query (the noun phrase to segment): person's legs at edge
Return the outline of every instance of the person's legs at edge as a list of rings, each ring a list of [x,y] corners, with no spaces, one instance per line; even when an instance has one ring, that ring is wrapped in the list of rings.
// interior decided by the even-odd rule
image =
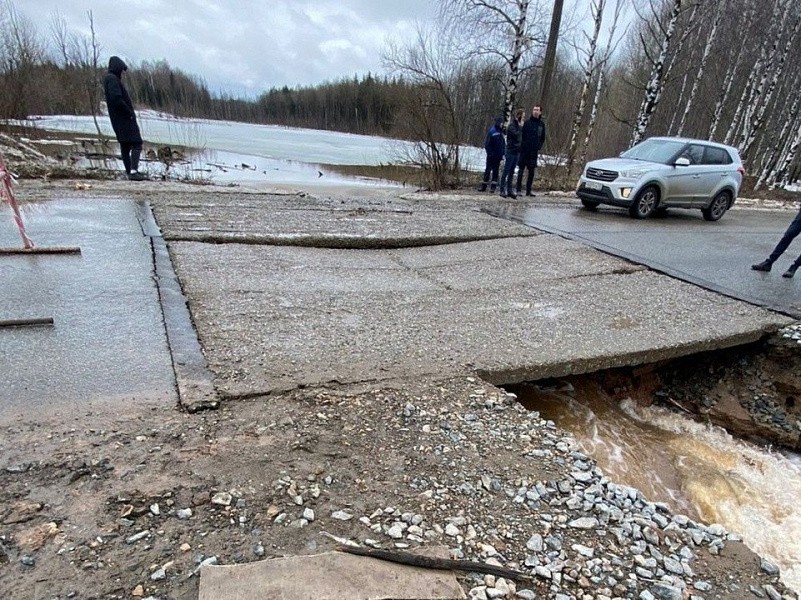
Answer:
[[[131,171],[131,150],[132,144],[125,142],[120,142],[121,158],[125,169],[126,175],[130,175]]]
[[[499,172],[500,165],[501,159],[499,158],[494,160],[491,166],[491,179],[490,192],[493,193],[495,192],[498,184]]]
[[[487,157],[485,166],[485,170],[483,176],[481,185],[479,191],[483,192],[487,191],[487,188],[490,182],[490,176],[492,169],[492,159]]]
[[[512,187],[510,182],[508,181],[512,179],[514,167],[516,162],[516,157],[508,152],[505,156],[505,161],[503,170],[500,181],[500,195],[506,198],[508,189]]]
[[[790,244],[801,232],[801,209],[798,214],[788,227],[785,233],[767,260],[757,264],[752,265],[752,269],[759,271],[770,272],[772,265],[784,252],[788,248]]]
[[[535,174],[535,168],[531,163],[528,167],[528,174],[526,184],[526,196],[531,196],[532,186]]]
[[[801,268],[801,254],[791,266],[787,270],[782,276],[786,278],[792,278],[795,274],[798,269]]]

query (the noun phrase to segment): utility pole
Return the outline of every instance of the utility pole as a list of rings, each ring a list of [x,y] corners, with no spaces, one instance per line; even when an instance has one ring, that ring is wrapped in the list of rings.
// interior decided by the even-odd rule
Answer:
[[[540,97],[540,103],[544,112],[548,110],[549,95],[551,83],[555,66],[556,53],[563,9],[564,0],[554,0],[554,4],[549,35],[544,63],[543,67]]]

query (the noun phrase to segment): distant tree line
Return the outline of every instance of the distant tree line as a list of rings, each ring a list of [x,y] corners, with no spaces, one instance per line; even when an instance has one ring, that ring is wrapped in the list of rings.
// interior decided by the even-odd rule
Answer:
[[[801,135],[801,6],[796,0],[652,0],[645,4],[631,0],[590,0],[564,16],[544,116],[549,126],[545,153],[560,158],[564,185],[570,185],[587,159],[616,154],[646,136],[667,134],[713,139],[739,147],[754,186],[776,186],[798,178]],[[181,116],[278,124],[394,137],[418,141],[418,152],[405,158],[431,170],[436,186],[458,184],[461,171],[459,149],[463,144],[482,145],[488,124],[517,105],[529,109],[545,97],[542,75],[553,0],[443,0],[440,20],[419,30],[416,40],[386,48],[383,75],[369,74],[313,86],[272,88],[253,100],[212,92],[202,78],[171,67],[165,61],[131,64],[126,81],[136,104]],[[0,118],[20,118],[33,114],[98,114],[100,100],[99,85],[107,59],[95,37],[70,33],[56,14],[47,27],[29,22],[15,11],[13,0],[0,0]]]

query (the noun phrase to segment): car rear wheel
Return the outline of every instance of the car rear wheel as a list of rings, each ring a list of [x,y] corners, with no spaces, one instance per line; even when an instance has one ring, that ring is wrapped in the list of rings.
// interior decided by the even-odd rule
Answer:
[[[708,208],[702,209],[702,213],[705,220],[710,221],[717,221],[722,217],[729,208],[730,197],[727,191],[722,191],[715,196]]]
[[[597,209],[600,203],[596,201],[586,199],[582,198],[581,201],[582,204],[585,209],[593,211]]]
[[[641,191],[635,199],[629,209],[630,216],[637,219],[644,219],[650,216],[657,209],[659,201],[659,194],[658,189],[654,186],[648,186]]]

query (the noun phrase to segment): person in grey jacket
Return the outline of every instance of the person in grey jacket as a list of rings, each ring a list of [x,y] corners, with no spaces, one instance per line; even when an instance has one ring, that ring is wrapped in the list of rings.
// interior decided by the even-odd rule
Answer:
[[[524,114],[522,108],[517,110],[507,129],[506,143],[505,162],[503,173],[500,183],[500,197],[507,197],[516,198],[514,187],[514,169],[518,162],[522,139],[522,125]]]
[[[127,70],[127,65],[118,56],[112,56],[109,61],[108,71],[103,80],[103,85],[109,118],[121,149],[121,156],[126,173],[130,180],[139,181],[146,179],[145,175],[138,171],[139,161],[143,143],[132,102],[128,93],[122,82],[122,73]]]

